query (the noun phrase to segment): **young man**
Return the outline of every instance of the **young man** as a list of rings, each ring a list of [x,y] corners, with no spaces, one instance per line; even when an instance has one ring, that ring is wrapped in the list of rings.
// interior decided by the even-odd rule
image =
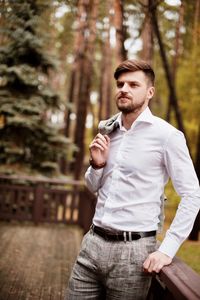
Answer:
[[[88,169],[85,176],[88,188],[92,191],[98,193],[96,209],[91,229],[84,237],[79,255],[73,269],[69,283],[68,292],[66,299],[72,300],[97,299],[106,299],[137,300],[146,298],[150,284],[152,272],[159,272],[163,266],[170,264],[179,247],[189,234],[191,230],[200,205],[200,196],[199,185],[183,134],[178,130],[160,118],[153,116],[148,107],[149,102],[154,94],[154,72],[148,64],[142,61],[128,60],[120,64],[114,74],[116,81],[116,91],[115,100],[120,113],[107,122],[103,123],[102,133],[98,133],[90,145],[91,165]],[[174,186],[181,199],[176,215],[160,246],[156,251],[156,237],[162,205],[162,196],[169,177],[171,177]]]

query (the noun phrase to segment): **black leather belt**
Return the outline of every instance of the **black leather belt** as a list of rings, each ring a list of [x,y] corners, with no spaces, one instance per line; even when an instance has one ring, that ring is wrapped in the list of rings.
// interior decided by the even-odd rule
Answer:
[[[123,231],[119,231],[113,232],[115,231],[106,230],[100,227],[93,225],[92,224],[91,229],[92,231],[106,240],[111,241],[128,241],[137,240],[141,238],[146,237],[154,236],[156,235],[156,231],[140,232],[133,232]]]

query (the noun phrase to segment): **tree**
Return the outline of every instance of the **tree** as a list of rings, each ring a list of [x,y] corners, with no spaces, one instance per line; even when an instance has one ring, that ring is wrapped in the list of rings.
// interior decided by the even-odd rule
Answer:
[[[32,0],[19,0],[19,1],[9,2],[5,1],[1,13],[6,21],[4,29],[4,34],[7,38],[7,43],[0,48],[0,74],[1,78],[0,87],[0,117],[1,121],[0,136],[0,161],[3,166],[2,170],[9,170],[16,171],[19,169],[25,172],[29,170],[36,170],[42,173],[53,173],[58,170],[58,161],[61,154],[66,153],[66,147],[68,140],[58,133],[58,129],[52,124],[50,119],[53,112],[59,110],[60,101],[58,95],[51,90],[48,84],[48,70],[56,65],[51,57],[44,53],[44,40],[38,31],[42,21],[41,17],[42,13],[48,6],[36,2]]]
[[[142,40],[143,47],[141,52],[140,55],[142,59],[146,61],[150,64],[152,64],[153,60],[153,48],[154,44],[153,37],[153,28],[151,18],[151,16],[148,9],[148,0],[143,0],[142,4],[145,14],[144,22],[143,23],[141,36]]]
[[[86,27],[84,15],[86,14],[85,8],[84,1],[79,0],[78,2],[76,20],[77,25],[76,27],[74,41],[74,54],[73,63],[71,67],[70,83],[69,87],[68,96],[68,103],[67,101],[68,108],[66,116],[66,120],[65,133],[66,137],[70,137],[70,116],[72,112],[75,105],[77,105],[78,101],[78,95],[80,86],[81,72],[81,63],[82,57],[84,54],[85,49],[84,38],[85,27]]]
[[[74,175],[75,179],[79,179],[81,175],[82,168],[84,155],[84,149],[85,125],[87,114],[88,105],[90,100],[90,91],[91,85],[92,71],[94,48],[94,43],[96,36],[96,24],[98,9],[98,5],[99,1],[97,0],[90,1],[86,0],[80,0],[80,4],[83,8],[82,12],[83,26],[83,35],[84,37],[82,46],[83,48],[82,54],[79,59],[79,66],[78,73],[80,77],[80,84],[77,89],[77,113],[76,126],[74,136],[74,142],[79,150],[74,153],[74,165],[73,163],[74,171]]]
[[[110,0],[106,1],[107,6],[107,10],[109,14],[109,18],[106,19],[106,23],[104,25],[104,33],[102,39],[102,47],[101,68],[100,80],[99,101],[99,115],[98,117],[99,121],[103,119],[109,118],[111,114],[111,103],[112,85],[111,81],[112,77],[112,54],[110,42],[110,32],[112,23],[111,4],[112,4]]]
[[[181,37],[181,28],[183,28],[184,9],[184,5],[182,1],[181,4],[179,8],[179,17],[176,26],[175,44],[174,47],[175,53],[172,62],[172,78],[175,83],[176,81],[176,75],[178,66],[178,62],[180,55]],[[168,106],[166,117],[166,119],[169,123],[170,119],[171,109],[172,107],[171,102],[169,97]]]
[[[149,5],[149,13],[151,14],[152,22],[154,29],[155,34],[157,38],[160,50],[160,54],[162,59],[163,65],[165,72],[170,95],[170,101],[175,111],[176,120],[179,128],[185,135],[186,136],[185,128],[183,123],[183,119],[181,114],[179,105],[176,93],[176,91],[168,61],[162,39],[159,28],[157,16],[157,5],[156,1],[152,0],[149,0],[148,7]]]
[[[115,49],[116,57],[116,63],[117,65],[127,58],[127,53],[125,49],[124,43],[126,38],[126,29],[124,25],[124,12],[123,1],[119,0],[114,0],[114,24],[116,32],[116,45]]]

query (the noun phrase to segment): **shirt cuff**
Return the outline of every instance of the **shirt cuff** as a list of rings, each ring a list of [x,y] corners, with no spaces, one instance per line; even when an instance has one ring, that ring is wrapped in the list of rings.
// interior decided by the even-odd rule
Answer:
[[[101,177],[103,173],[103,169],[105,168],[97,169],[95,169],[91,166],[90,165],[89,170],[90,174],[96,177]]]
[[[179,243],[175,240],[168,236],[166,236],[162,242],[159,248],[158,247],[158,251],[159,251],[167,255],[172,258],[174,257],[178,250],[180,246],[180,243]]]

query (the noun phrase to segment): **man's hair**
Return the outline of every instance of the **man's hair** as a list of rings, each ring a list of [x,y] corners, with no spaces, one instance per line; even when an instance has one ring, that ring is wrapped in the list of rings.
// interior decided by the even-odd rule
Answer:
[[[140,60],[125,60],[117,67],[114,73],[114,78],[117,80],[122,73],[140,71],[142,71],[146,76],[149,80],[152,85],[154,86],[155,76],[155,74],[152,68],[147,62]]]

